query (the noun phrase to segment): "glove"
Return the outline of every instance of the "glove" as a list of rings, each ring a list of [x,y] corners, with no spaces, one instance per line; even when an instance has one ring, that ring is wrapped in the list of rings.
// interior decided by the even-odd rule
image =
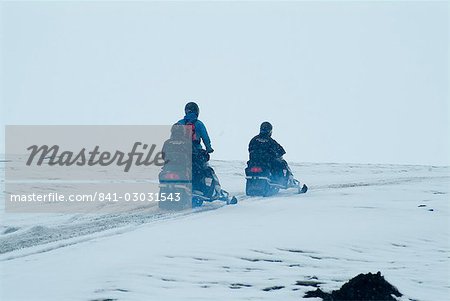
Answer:
[[[207,150],[207,153],[213,153],[214,152],[214,148],[213,150],[210,146],[210,148],[207,148],[206,152]]]

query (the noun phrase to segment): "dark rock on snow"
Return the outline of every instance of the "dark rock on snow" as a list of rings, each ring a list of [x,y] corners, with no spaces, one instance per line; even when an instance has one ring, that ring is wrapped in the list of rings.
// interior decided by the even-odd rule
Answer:
[[[321,298],[325,301],[341,301],[345,300],[350,301],[375,301],[373,300],[382,301],[395,301],[395,299],[392,295],[399,297],[403,295],[396,288],[384,279],[380,272],[374,274],[370,273],[366,274],[360,274],[347,282],[341,288],[330,293],[324,292],[318,288],[314,291],[307,292],[304,297],[308,298],[317,297]]]

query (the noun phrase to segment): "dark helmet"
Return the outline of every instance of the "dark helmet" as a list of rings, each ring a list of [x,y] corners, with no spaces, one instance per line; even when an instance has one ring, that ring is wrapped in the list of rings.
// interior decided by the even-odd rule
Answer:
[[[197,118],[199,115],[199,109],[198,105],[194,102],[190,102],[185,105],[185,114],[192,113],[196,114]]]
[[[260,127],[260,134],[266,134],[270,136],[271,136],[273,127],[272,126],[269,122],[265,121],[267,122],[263,122]]]

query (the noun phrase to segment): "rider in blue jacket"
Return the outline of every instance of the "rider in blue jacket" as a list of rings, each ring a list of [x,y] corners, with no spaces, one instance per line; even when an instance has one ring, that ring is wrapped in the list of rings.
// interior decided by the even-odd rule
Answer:
[[[211,141],[208,134],[207,130],[204,124],[198,119],[199,113],[199,109],[198,105],[194,102],[188,102],[185,107],[185,114],[184,118],[178,121],[177,124],[184,125],[193,125],[193,135],[192,140],[193,148],[193,152],[199,151],[202,149],[201,142],[202,141],[206,148],[206,153],[211,153],[214,151],[211,146]]]
[[[209,154],[214,151],[211,145],[211,141],[205,126],[198,118],[199,114],[199,108],[197,104],[193,102],[188,102],[185,107],[185,114],[184,118],[178,121],[177,124],[182,125],[191,126],[192,142],[192,172],[193,190],[208,197],[215,197],[223,193],[218,178],[213,169],[207,162],[209,161]],[[208,184],[204,181],[205,176],[214,180]],[[205,146],[206,150],[202,148],[201,141]]]

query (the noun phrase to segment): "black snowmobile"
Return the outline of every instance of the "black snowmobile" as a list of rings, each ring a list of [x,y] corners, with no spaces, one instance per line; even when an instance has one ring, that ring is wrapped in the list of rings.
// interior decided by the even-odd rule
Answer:
[[[251,196],[270,196],[278,193],[280,189],[288,189],[293,188],[297,189],[298,193],[307,193],[308,187],[304,184],[302,185],[299,180],[294,179],[293,175],[289,168],[282,170],[282,173],[277,173],[273,171],[269,163],[258,161],[248,161],[245,171],[246,177],[246,195]]]
[[[209,159],[209,155],[206,151],[202,150],[197,154],[192,156],[192,161],[183,159],[179,162],[189,163],[184,165],[178,163],[173,160],[168,160],[169,164],[165,164],[159,175],[160,189],[160,200],[163,195],[167,200],[159,202],[159,208],[167,210],[180,210],[188,208],[193,208],[201,206],[204,202],[223,201],[229,204],[237,204],[237,199],[221,188],[219,181],[214,171],[208,164]]]

